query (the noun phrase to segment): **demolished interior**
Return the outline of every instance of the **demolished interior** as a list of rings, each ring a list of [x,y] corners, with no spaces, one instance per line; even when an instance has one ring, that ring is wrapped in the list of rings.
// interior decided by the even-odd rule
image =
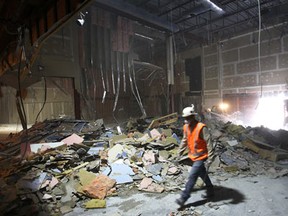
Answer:
[[[194,105],[200,121],[207,124],[215,151],[213,162],[208,170],[222,197],[221,202],[207,200],[184,210],[173,208],[164,210],[163,215],[223,215],[228,214],[222,205],[228,205],[223,195],[228,196],[230,190],[221,189],[220,183],[242,177],[267,177],[273,179],[286,179],[288,175],[288,36],[287,32],[288,10],[288,0],[268,0],[231,0],[183,0],[179,1],[163,0],[72,0],[24,1],[13,0],[0,2],[0,41],[0,96],[0,211],[5,215],[69,215],[162,215],[155,210],[139,210],[136,206],[146,206],[141,201],[126,208],[112,199],[119,197],[127,198],[133,194],[152,194],[151,197],[179,193],[184,187],[192,163],[187,154],[179,159],[177,153],[182,138],[184,120],[181,114],[184,107]],[[197,181],[196,190],[202,190],[204,186],[202,181]],[[256,209],[242,214],[261,215]],[[283,216],[286,208],[284,203],[278,213]],[[245,203],[244,195],[237,193],[240,202]],[[283,203],[287,200],[288,193],[283,191]],[[266,214],[276,214],[273,208]]]

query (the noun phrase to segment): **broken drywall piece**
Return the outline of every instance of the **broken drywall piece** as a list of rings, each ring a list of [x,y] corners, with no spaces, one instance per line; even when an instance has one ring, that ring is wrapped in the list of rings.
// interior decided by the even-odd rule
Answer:
[[[111,169],[108,167],[104,170],[102,174],[107,175],[109,174],[109,177],[112,179],[116,180],[117,185],[118,184],[131,183],[133,182],[133,178],[131,176],[135,175],[135,174],[131,168],[131,167],[125,164],[121,163],[114,163],[110,165]]]
[[[234,139],[235,140],[228,140],[227,142],[230,146],[234,146],[238,144],[238,141]]]
[[[116,145],[109,149],[108,152],[108,162],[111,163],[112,163],[117,160],[120,155],[122,155],[124,149],[122,145],[118,144],[116,144]]]
[[[106,208],[106,200],[96,199],[92,199],[84,203],[85,208],[88,209],[102,208]]]
[[[148,172],[154,175],[159,175],[161,172],[162,168],[162,164],[158,163],[156,164],[152,164],[148,165],[145,167]]]
[[[159,160],[160,162],[164,162],[167,161],[170,155],[170,153],[168,151],[164,150],[160,150],[159,153]]]
[[[288,153],[281,151],[276,150],[272,148],[268,149],[261,148],[257,145],[253,142],[255,141],[249,140],[247,139],[242,142],[242,144],[251,150],[259,154],[262,158],[275,162],[279,161],[277,160],[288,158]]]
[[[88,185],[96,178],[96,174],[95,174],[91,172],[86,171],[85,169],[81,169],[80,171],[79,169],[78,175],[80,182],[81,185],[83,186]]]
[[[125,134],[121,134],[123,135],[115,135],[111,137],[113,138],[109,140],[109,146],[112,147],[116,144],[114,143],[116,143],[121,140],[127,138],[127,135]]]
[[[177,144],[178,144],[178,142],[176,138],[172,137],[165,137],[167,138],[163,141],[161,143],[165,144],[166,148],[168,145]]]
[[[94,155],[99,155],[99,152],[104,150],[104,147],[102,146],[98,146],[96,147],[92,147],[88,150],[87,154]]]
[[[137,139],[136,140],[137,142],[146,143],[150,138],[149,134],[145,133],[144,135]]]
[[[130,137],[131,138],[128,137],[126,138],[124,138],[114,142],[116,143],[114,144],[129,145],[138,145],[136,144],[140,145],[140,142],[137,143],[134,138]]]
[[[171,167],[170,167],[167,172],[168,175],[174,175],[179,174],[180,170],[175,166]]]
[[[64,142],[56,142],[52,143],[46,143],[30,144],[30,146],[31,152],[36,153],[38,153],[46,151],[47,149],[56,148],[65,144]]]
[[[165,189],[161,185],[154,183],[152,179],[150,178],[145,177],[141,182],[139,186],[138,187],[139,190],[150,192],[162,193]]]
[[[44,194],[42,198],[44,200],[48,200],[53,198],[53,196],[49,194]]]
[[[160,138],[161,136],[160,132],[156,129],[152,129],[150,132],[151,138],[156,139]]]
[[[161,172],[161,176],[166,176],[168,172],[169,166],[168,164],[163,164],[163,167]]]
[[[113,188],[116,183],[116,181],[115,180],[108,177],[105,175],[101,174],[97,176],[96,177],[89,185],[83,186],[83,190],[84,194],[91,198],[102,199],[104,199],[107,195],[108,192]]]
[[[145,165],[153,164],[155,163],[157,159],[155,153],[151,150],[147,151],[146,151],[143,156],[143,161]]]
[[[163,180],[163,178],[159,175],[154,175],[152,176],[153,180],[154,180],[158,182],[162,182]]]
[[[160,128],[158,128],[158,131],[162,134],[160,135],[165,135],[163,136],[168,137],[173,136],[173,134],[172,136],[173,132],[171,128],[166,129]]]
[[[59,182],[59,180],[53,176],[50,182],[49,181],[49,185],[50,189],[53,189]]]
[[[153,182],[146,188],[144,188],[141,190],[148,192],[153,192],[160,193],[164,192],[165,188],[160,185]]]
[[[68,137],[67,137],[64,139],[60,141],[68,145],[78,144],[82,143],[84,139],[76,134],[74,133]]]
[[[143,178],[138,188],[140,190],[147,188],[148,188],[148,186],[152,184],[153,180],[150,178],[145,177],[144,180]]]

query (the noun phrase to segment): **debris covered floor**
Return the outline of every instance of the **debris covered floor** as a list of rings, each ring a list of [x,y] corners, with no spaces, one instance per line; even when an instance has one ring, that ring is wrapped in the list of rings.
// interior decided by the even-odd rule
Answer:
[[[203,192],[203,182],[198,181],[194,192],[183,209],[179,209],[175,202],[185,184],[191,164],[187,157],[183,157],[180,161],[176,161],[178,147],[181,139],[183,122],[172,114],[163,118],[155,119],[131,119],[124,124],[107,127],[101,119],[92,122],[79,120],[63,119],[48,120],[36,124],[27,130],[12,134],[0,140],[0,165],[1,169],[0,178],[1,183],[0,208],[2,215],[122,215],[247,215],[286,215],[288,195],[288,146],[287,131],[272,131],[266,128],[249,128],[222,121],[218,117],[207,115],[204,120],[211,130],[211,135],[216,151],[214,160],[209,170],[213,182],[216,188],[216,196],[210,200],[204,200],[200,197]]]

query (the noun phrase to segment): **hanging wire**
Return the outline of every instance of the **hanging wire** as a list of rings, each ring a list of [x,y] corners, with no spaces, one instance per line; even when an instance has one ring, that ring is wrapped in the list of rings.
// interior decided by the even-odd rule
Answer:
[[[259,23],[258,30],[258,63],[260,75],[259,80],[260,78],[260,98],[262,98],[263,90],[262,76],[261,63],[261,9],[260,0],[256,0],[258,1],[258,19]]]
[[[27,121],[25,109],[24,105],[23,100],[21,89],[21,64],[24,47],[24,45],[23,44],[20,48],[19,62],[18,69],[18,82],[19,100],[17,97],[16,103],[19,103],[19,108],[18,112],[20,116],[23,129],[25,130],[25,134],[27,138],[28,134],[27,127]],[[22,161],[26,154],[28,147],[28,141],[27,139],[25,143],[24,141],[25,146],[24,147],[24,151],[22,155],[21,156],[21,160],[19,161]],[[23,39],[21,34],[24,32],[19,32],[19,43],[20,45]],[[18,101],[20,100],[20,102]],[[18,105],[17,106],[18,108]]]
[[[47,99],[47,82],[45,77],[43,77],[44,79],[44,101],[41,108],[36,117],[35,121],[36,123],[40,114],[43,110],[45,106]]]
[[[19,105],[20,103],[20,109],[21,109],[19,114],[23,115],[24,121],[25,122],[22,122],[23,129],[27,130],[27,121],[25,109],[22,95],[21,90],[21,63],[23,51],[23,50],[21,47],[20,53],[20,57],[18,69],[18,88],[20,101]]]

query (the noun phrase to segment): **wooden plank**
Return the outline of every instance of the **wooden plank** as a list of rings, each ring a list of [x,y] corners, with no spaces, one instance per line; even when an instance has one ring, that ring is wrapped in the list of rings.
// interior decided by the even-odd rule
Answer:
[[[149,126],[148,129],[149,129],[161,126],[162,125],[168,125],[173,123],[177,121],[178,120],[178,116],[177,112],[170,114],[153,120]]]

